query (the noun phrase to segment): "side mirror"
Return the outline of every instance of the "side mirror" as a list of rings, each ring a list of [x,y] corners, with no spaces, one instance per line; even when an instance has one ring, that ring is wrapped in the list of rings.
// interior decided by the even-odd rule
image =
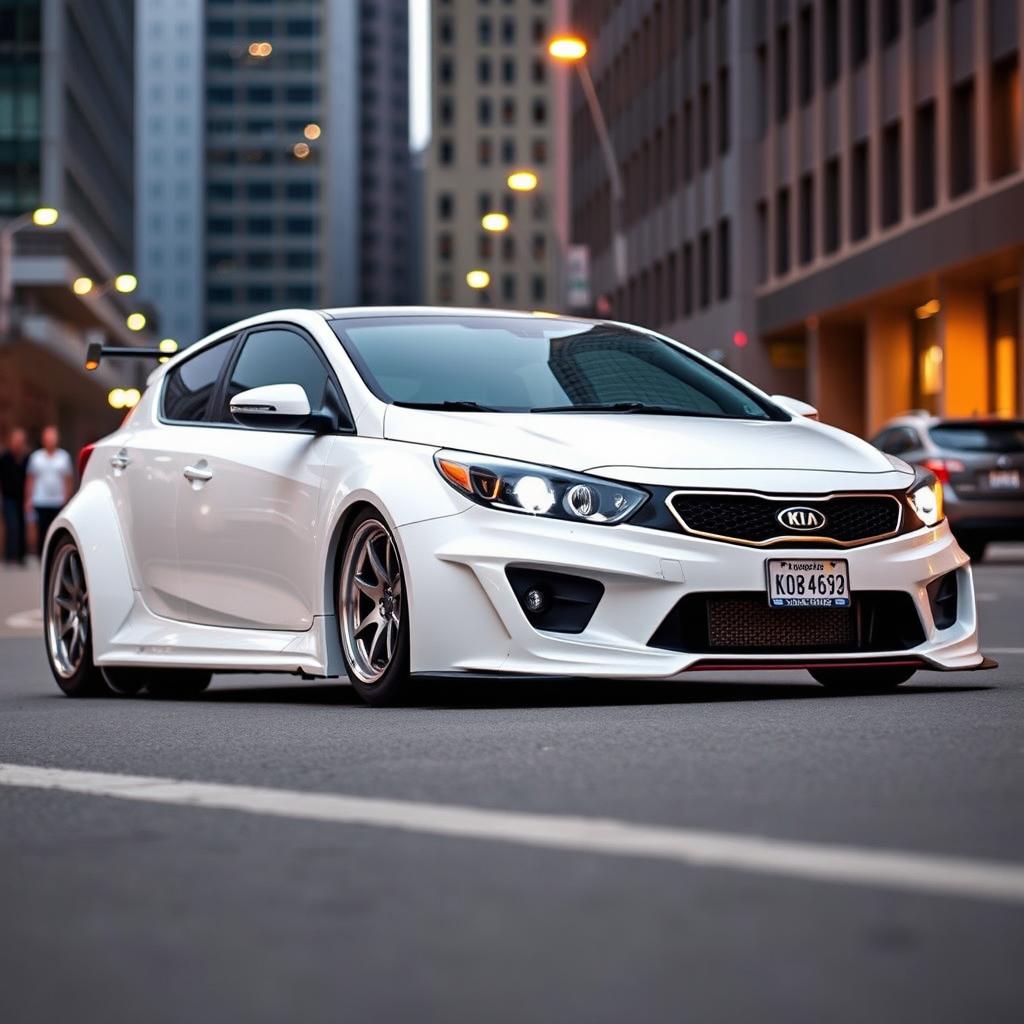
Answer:
[[[299,429],[307,425],[312,415],[307,395],[301,385],[290,383],[264,386],[241,392],[230,400],[230,411],[236,422],[246,427],[276,429]]]
[[[783,409],[793,415],[804,417],[815,420],[819,420],[819,415],[818,411],[814,406],[793,397],[782,395],[772,395],[772,400]]]

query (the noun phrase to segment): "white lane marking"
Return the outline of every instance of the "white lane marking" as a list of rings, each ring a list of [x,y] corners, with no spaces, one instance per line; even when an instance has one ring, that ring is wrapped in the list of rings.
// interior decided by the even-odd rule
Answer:
[[[1024,865],[916,853],[763,838],[702,830],[640,825],[614,820],[514,812],[384,799],[9,764],[0,764],[0,785],[36,788],[157,803],[236,811],[294,819],[398,829],[413,832],[619,856],[649,857],[689,864],[834,882],[1024,903]]]
[[[5,621],[6,627],[12,629],[38,631],[42,629],[43,623],[43,615],[41,609],[36,608],[11,615]]]

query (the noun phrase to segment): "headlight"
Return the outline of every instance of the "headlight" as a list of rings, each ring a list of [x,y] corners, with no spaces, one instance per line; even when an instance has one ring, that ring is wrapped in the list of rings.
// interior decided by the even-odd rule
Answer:
[[[625,485],[556,469],[461,453],[444,451],[435,454],[435,464],[445,480],[463,494],[480,504],[501,510],[604,525],[619,523],[635,512],[648,497],[647,493]]]
[[[932,527],[941,522],[944,517],[942,485],[932,473],[918,468],[914,483],[907,493],[908,499],[912,510],[924,526]]]

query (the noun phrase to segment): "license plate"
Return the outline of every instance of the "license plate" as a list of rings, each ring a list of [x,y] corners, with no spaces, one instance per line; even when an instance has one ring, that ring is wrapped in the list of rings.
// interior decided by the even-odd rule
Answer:
[[[1020,489],[1021,485],[1021,475],[1019,470],[993,470],[988,473],[988,484],[990,489],[997,490]]]
[[[769,604],[774,607],[850,607],[850,594],[848,564],[846,560],[791,559],[766,560],[767,586]]]

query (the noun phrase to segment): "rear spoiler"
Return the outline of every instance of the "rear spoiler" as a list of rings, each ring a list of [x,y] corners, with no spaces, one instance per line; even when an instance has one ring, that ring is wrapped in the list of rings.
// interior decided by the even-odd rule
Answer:
[[[85,369],[89,371],[97,369],[103,357],[118,358],[144,358],[164,360],[169,358],[176,353],[164,351],[157,347],[141,347],[107,346],[99,342],[88,343],[85,362]]]

